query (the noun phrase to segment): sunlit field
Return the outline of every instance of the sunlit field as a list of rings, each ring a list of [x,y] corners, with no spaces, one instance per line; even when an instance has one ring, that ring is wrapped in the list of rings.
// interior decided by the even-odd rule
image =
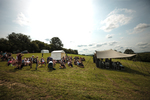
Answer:
[[[48,67],[44,65],[39,68],[35,70],[36,65],[34,63],[31,70],[29,66],[24,66],[21,71],[20,69],[14,70],[15,66],[7,66],[7,62],[5,61],[1,61],[0,64],[0,99],[3,100],[13,100],[22,99],[24,100],[29,99],[27,100],[36,99],[48,99],[52,100],[59,99],[66,99],[77,100],[92,99],[99,100],[103,99],[112,100],[119,100],[117,99],[126,100],[150,100],[150,63],[148,62],[135,62],[127,60],[115,59],[112,60],[115,61],[119,61],[125,66],[125,70],[123,71],[118,70],[106,69],[97,68],[93,60],[92,56],[85,56],[70,54],[67,55],[70,56],[74,57],[76,56],[83,57],[87,60],[82,62],[83,63],[85,67],[81,68],[73,64],[73,68],[68,67],[66,63],[67,68],[65,69],[59,69],[59,64],[57,63],[54,68],[56,68],[56,70],[49,70],[47,69]],[[31,57],[32,55],[37,56],[41,58],[42,54],[40,53],[30,53],[24,55],[23,58],[26,57]],[[49,54],[44,54],[45,61],[47,57],[50,56],[50,52]],[[16,57],[16,53],[11,56]]]

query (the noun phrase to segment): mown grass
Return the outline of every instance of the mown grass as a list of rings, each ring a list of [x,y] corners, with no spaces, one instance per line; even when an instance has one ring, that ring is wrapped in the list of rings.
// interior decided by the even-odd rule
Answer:
[[[103,69],[97,68],[91,56],[84,56],[78,55],[68,54],[68,56],[73,56],[85,57],[86,61],[82,62],[85,66],[85,68],[80,68],[74,65],[74,67],[72,68],[68,67],[68,65],[66,69],[59,69],[59,64],[55,65],[56,70],[50,71],[46,68],[48,67],[44,65],[36,70],[35,69],[35,64],[33,64],[33,68],[31,70],[29,66],[24,66],[22,70],[14,70],[15,66],[7,66],[6,62],[0,62],[0,99],[10,100],[23,99],[23,100],[30,99],[48,99],[53,100],[58,99],[62,100],[67,99],[77,100],[76,99],[90,99],[99,100],[104,99],[113,100],[120,99],[127,100],[125,99],[140,100],[149,100],[150,98],[150,63],[148,63],[134,62],[125,60],[113,59],[115,61],[120,61],[125,67],[125,71],[112,70],[108,69]],[[25,54],[24,57],[39,56],[40,59],[42,55],[41,53],[33,53],[31,54]],[[51,54],[44,54],[44,58],[46,59]],[[17,55],[13,55],[14,57]]]

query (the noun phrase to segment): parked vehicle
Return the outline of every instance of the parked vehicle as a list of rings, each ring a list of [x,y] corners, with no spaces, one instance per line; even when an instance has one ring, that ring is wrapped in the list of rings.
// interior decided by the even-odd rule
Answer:
[[[27,53],[29,52],[26,50],[25,50],[21,52],[22,54]]]

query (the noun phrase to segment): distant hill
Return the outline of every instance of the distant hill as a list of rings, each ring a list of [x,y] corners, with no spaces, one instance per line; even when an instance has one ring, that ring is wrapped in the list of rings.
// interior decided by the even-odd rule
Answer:
[[[148,52],[134,52],[138,54],[146,53],[150,53],[150,51]]]

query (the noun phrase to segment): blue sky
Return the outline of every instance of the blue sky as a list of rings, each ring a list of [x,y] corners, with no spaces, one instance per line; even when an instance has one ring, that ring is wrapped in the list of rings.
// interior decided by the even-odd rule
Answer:
[[[79,54],[93,54],[95,50],[104,50],[113,49],[124,52],[126,48],[131,49],[136,52],[141,52],[150,51],[150,12],[149,14],[150,6],[150,1],[148,0],[89,0],[0,0],[0,38],[5,38],[9,34],[13,32],[18,33],[22,33],[26,35],[29,35],[32,40],[39,40],[49,44],[49,40],[53,37],[59,37],[64,45],[64,48],[78,49]]]

